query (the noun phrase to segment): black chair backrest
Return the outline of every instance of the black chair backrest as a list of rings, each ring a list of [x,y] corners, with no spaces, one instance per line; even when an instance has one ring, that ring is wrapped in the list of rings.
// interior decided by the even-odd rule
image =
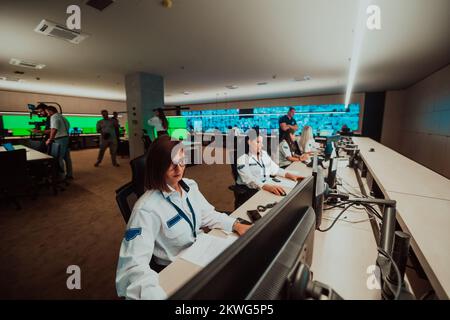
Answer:
[[[236,182],[238,177],[237,164],[238,155],[236,149],[232,149],[230,150],[229,151],[229,160],[231,164],[231,169],[234,181]]]
[[[28,183],[29,179],[27,167],[26,150],[24,149],[18,149],[11,151],[4,151],[0,152],[0,188],[5,189],[15,189]]]
[[[125,222],[126,223],[128,223],[128,221],[131,215],[132,211],[132,207],[137,199],[138,198],[134,191],[133,185],[131,181],[118,189],[116,191],[116,201],[118,205]],[[134,195],[134,199],[130,199],[132,195]]]
[[[137,195],[139,198],[145,191],[145,182],[146,154],[144,154],[130,161],[130,165],[132,170],[132,182],[134,189],[134,191]]]

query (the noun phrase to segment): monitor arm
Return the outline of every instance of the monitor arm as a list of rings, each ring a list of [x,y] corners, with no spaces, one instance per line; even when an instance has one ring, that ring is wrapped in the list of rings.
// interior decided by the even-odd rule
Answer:
[[[396,201],[387,199],[361,198],[350,197],[347,193],[341,193],[336,190],[326,189],[325,196],[342,200],[348,203],[359,204],[371,204],[384,206],[379,241],[378,245],[380,249],[377,256],[376,263],[379,268],[381,275],[380,282],[381,280],[382,296],[385,299],[392,299],[398,283],[402,287],[398,299],[414,299],[413,295],[406,287],[404,280],[405,268],[407,259],[409,252],[409,235],[400,231],[396,231]],[[400,273],[400,280],[394,270],[393,261],[396,265]],[[381,250],[390,256],[390,259],[380,252]]]
[[[307,265],[303,263],[300,263],[297,268],[292,278],[288,280],[288,288],[287,292],[289,300],[305,300],[309,299],[316,300],[344,300],[341,296],[329,286],[320,282],[312,280],[312,273]]]

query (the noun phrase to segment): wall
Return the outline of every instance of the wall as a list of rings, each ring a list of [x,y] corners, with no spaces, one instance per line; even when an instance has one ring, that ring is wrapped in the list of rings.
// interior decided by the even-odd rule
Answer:
[[[53,95],[22,92],[17,92],[0,90],[0,111],[10,111],[27,112],[27,103],[35,104],[39,101],[58,102],[62,107],[64,113],[77,113],[100,114],[101,109],[108,109],[112,114],[112,111],[126,111],[126,103],[119,101],[96,99]]]
[[[450,64],[405,90],[387,92],[383,125],[382,143],[450,179]]]

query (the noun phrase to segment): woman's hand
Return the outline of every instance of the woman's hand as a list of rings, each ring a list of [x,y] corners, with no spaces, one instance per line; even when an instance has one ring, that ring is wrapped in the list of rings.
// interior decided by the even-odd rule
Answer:
[[[264,184],[266,185],[263,185],[262,189],[272,193],[276,195],[282,196],[280,195],[286,195],[286,193],[284,189],[282,187],[274,185]]]
[[[307,153],[305,153],[301,155],[300,154],[299,159],[301,161],[305,161],[309,160],[310,155]]]
[[[295,181],[300,181],[304,179],[304,177],[299,176],[292,174],[288,172],[286,172],[285,177],[285,178]]]
[[[252,225],[243,224],[236,221],[233,226],[233,231],[234,231],[240,235],[240,236],[246,233],[251,226]]]

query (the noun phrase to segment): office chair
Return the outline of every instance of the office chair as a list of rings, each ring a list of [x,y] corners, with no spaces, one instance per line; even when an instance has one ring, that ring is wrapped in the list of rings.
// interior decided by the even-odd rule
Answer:
[[[132,180],[118,189],[116,191],[116,201],[118,205],[122,215],[126,223],[127,223],[131,214],[131,209],[134,204],[137,200],[145,191],[145,175],[146,153],[130,161],[130,164],[132,172]],[[129,197],[134,196],[131,198]]]
[[[74,129],[74,132],[70,134],[69,141],[69,146],[71,150],[77,150],[82,148],[82,143],[80,135],[80,133],[77,129],[76,132]]]
[[[19,195],[28,193],[27,191],[31,192],[34,188],[32,188],[32,182],[28,172],[26,152],[25,148],[16,150],[4,152],[0,152],[0,195],[2,195],[8,200],[14,203],[18,211],[22,208],[16,198]],[[33,198],[35,194],[33,191]]]
[[[116,191],[116,201],[118,205],[124,220],[126,224],[127,223],[131,215],[132,209],[131,209],[134,205],[138,198],[137,194],[135,192],[132,182],[128,182],[128,183],[122,186],[118,189]]]
[[[238,156],[237,151],[238,150],[234,149],[229,151],[229,158],[231,161],[231,171],[235,184],[228,187],[229,190],[233,191],[234,197],[235,198],[234,207],[236,209],[239,207],[258,191],[257,189],[251,189],[244,185],[237,184],[236,182],[238,177],[237,162]]]
[[[146,158],[146,154],[144,154],[130,161],[130,165],[132,170],[132,179],[131,183],[133,184],[134,190],[138,197],[140,197],[145,191],[145,176]]]

